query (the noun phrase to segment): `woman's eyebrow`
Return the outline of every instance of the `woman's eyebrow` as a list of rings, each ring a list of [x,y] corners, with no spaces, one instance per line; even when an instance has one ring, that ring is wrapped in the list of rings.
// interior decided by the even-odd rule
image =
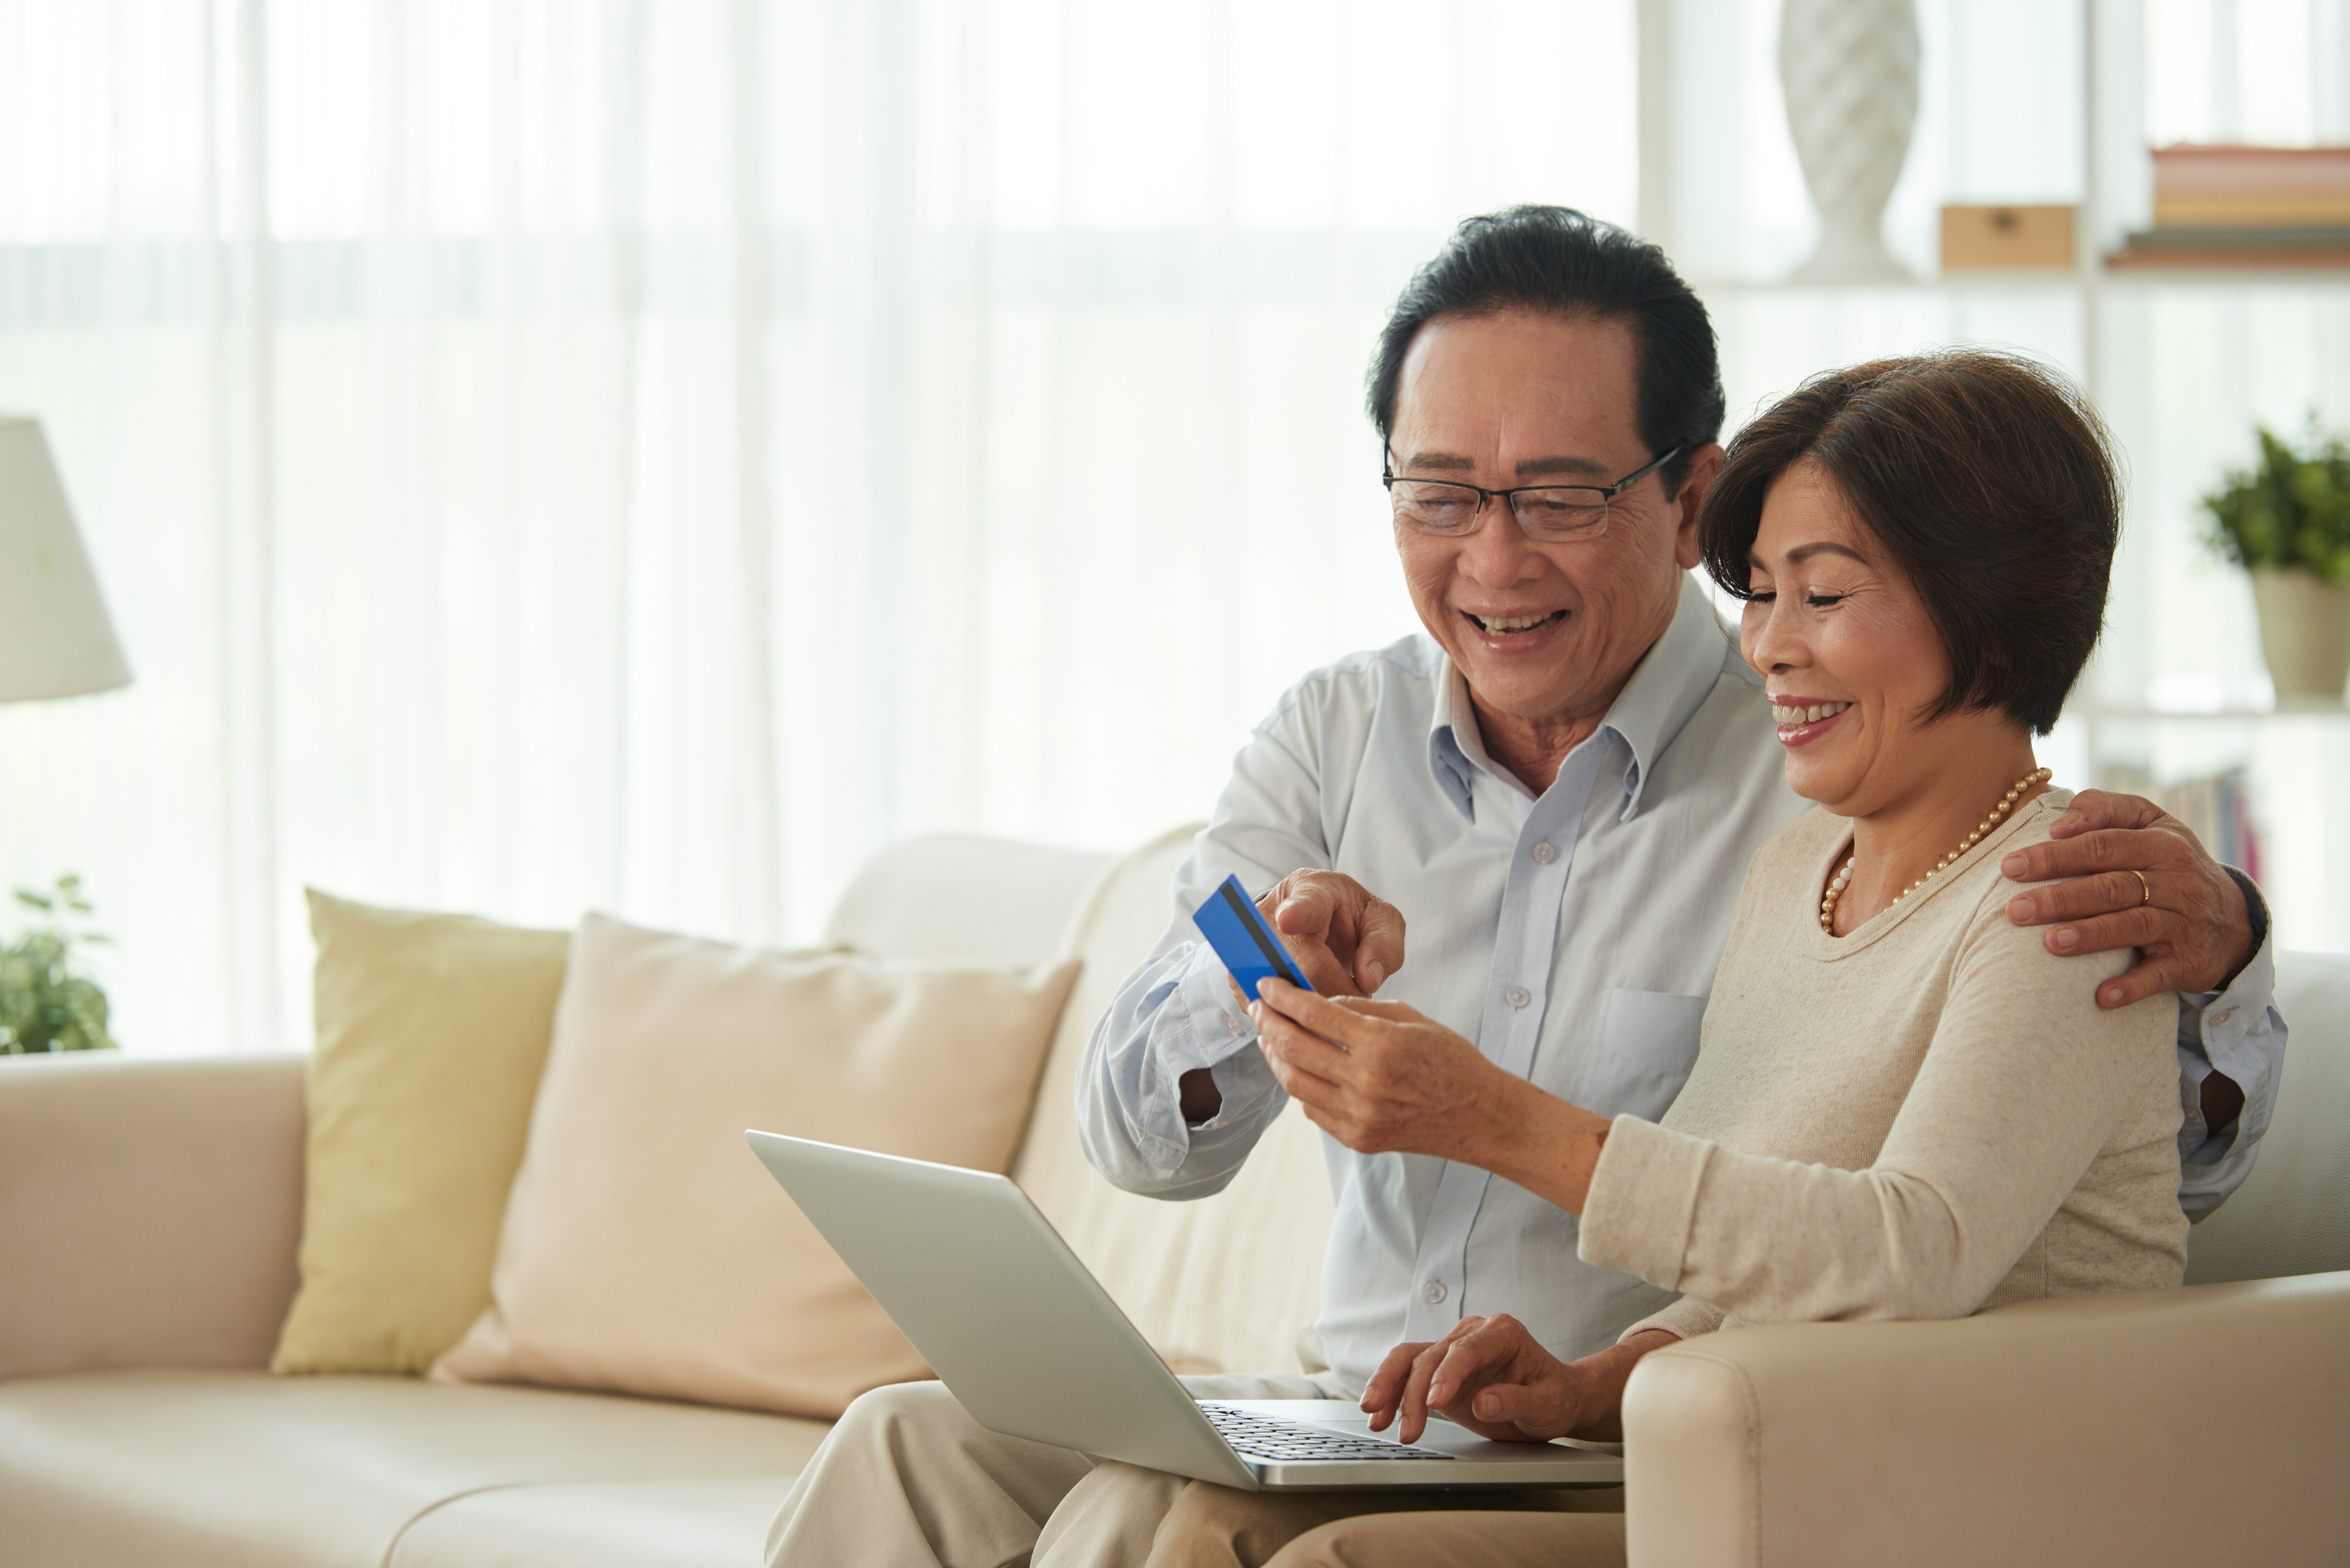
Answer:
[[[1864,565],[1868,564],[1866,557],[1850,547],[1831,542],[1821,541],[1801,545],[1788,551],[1785,557],[1791,563],[1799,564],[1815,556],[1825,554],[1840,556]]]

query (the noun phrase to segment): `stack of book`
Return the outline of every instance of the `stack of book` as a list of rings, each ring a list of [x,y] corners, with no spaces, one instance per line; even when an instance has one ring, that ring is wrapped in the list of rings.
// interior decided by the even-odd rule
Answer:
[[[2112,266],[2350,267],[2350,147],[2286,148],[2183,144],[2155,151],[2155,227],[2130,235],[2125,248],[2109,259]]]

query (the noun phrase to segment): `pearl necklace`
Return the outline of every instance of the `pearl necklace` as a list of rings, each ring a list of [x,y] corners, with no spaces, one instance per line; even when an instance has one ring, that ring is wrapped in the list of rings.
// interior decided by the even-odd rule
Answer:
[[[1895,897],[1895,904],[1924,886],[1931,877],[1949,867],[1992,830],[2013,807],[2023,792],[2051,778],[2051,770],[2043,766],[2018,780],[1989,815],[1928,873]],[[1822,929],[1834,937],[1833,916],[1840,897],[1849,884],[1856,855],[1848,856],[1824,894],[1819,918]]]

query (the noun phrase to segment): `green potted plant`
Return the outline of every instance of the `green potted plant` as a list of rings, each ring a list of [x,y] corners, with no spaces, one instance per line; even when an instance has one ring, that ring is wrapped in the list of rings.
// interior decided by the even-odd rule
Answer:
[[[2201,498],[2213,523],[2209,540],[2220,552],[2249,571],[2257,605],[2263,651],[2280,701],[2312,699],[2340,701],[2350,674],[2350,441],[2321,432],[2313,420],[2306,446],[2298,449],[2261,426],[2257,431],[2262,455],[2255,468],[2228,472],[2222,488]]]
[[[18,888],[16,901],[44,918],[0,952],[0,1056],[112,1048],[117,1044],[108,1031],[109,1007],[103,991],[78,969],[77,949],[107,942],[106,937],[87,929],[86,921],[94,911],[82,892],[78,876],[61,876],[50,892]]]

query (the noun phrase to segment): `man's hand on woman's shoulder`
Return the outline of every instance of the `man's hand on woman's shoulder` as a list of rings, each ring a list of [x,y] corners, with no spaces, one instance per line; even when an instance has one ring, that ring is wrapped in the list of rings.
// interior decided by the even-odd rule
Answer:
[[[2008,904],[2009,918],[2017,925],[2051,925],[2045,942],[2050,952],[2070,957],[2132,947],[2140,950],[2140,962],[2099,989],[2098,1001],[2106,1008],[2123,1007],[2165,990],[2196,992],[2221,990],[2251,958],[2256,947],[2245,898],[2232,876],[2210,857],[2187,826],[2142,797],[2092,790],[2081,792],[2050,830],[2052,839],[2012,852],[2002,860],[2002,871],[2012,881],[2052,883],[2019,891]]]

